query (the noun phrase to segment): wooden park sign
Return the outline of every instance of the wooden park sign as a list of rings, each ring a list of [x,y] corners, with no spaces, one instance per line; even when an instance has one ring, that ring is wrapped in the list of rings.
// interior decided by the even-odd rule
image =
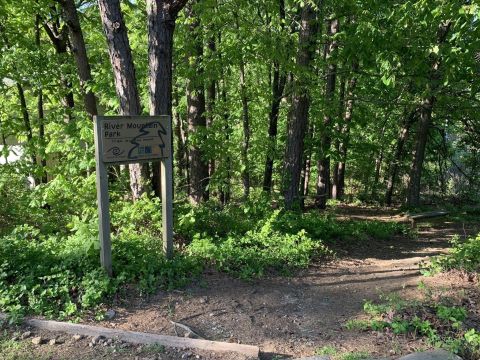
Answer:
[[[101,264],[110,276],[112,275],[112,265],[109,204],[107,166],[117,164],[127,164],[161,160],[161,183],[163,249],[168,259],[173,255],[173,224],[172,191],[171,126],[170,116],[94,116],[94,129],[97,191],[99,222],[100,256]]]

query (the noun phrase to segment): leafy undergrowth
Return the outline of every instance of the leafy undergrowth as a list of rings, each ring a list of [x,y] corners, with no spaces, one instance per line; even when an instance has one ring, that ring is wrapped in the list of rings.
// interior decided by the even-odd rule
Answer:
[[[457,235],[452,241],[452,247],[449,253],[445,255],[442,255],[431,258],[425,269],[423,271],[426,276],[445,271],[454,270],[460,270],[472,276],[476,276],[480,269],[480,233],[475,236],[469,238],[462,242]]]
[[[146,196],[134,203],[125,200],[113,192],[111,208],[113,268],[114,276],[109,279],[99,265],[99,246],[94,192],[90,191],[94,180],[90,178],[78,183],[69,183],[58,177],[45,187],[37,187],[34,192],[20,191],[17,196],[7,189],[7,181],[0,185],[0,191],[6,195],[7,206],[0,209],[0,218],[8,219],[0,234],[0,311],[8,312],[13,320],[27,314],[39,314],[55,318],[74,318],[88,311],[94,311],[110,301],[115,294],[121,294],[134,289],[142,294],[148,294],[159,288],[170,289],[183,286],[200,275],[205,267],[212,267],[244,279],[248,279],[270,273],[288,274],[295,269],[307,267],[313,259],[333,255],[328,245],[366,241],[371,238],[388,239],[397,234],[407,234],[406,227],[398,224],[377,222],[338,221],[326,212],[312,211],[304,214],[272,209],[270,199],[260,198],[240,206],[234,204],[221,208],[213,202],[196,208],[184,203],[175,206],[176,250],[174,260],[166,261],[161,252],[161,206],[159,201]],[[59,188],[64,199],[54,195]]]
[[[444,349],[460,355],[466,360],[472,360],[480,358],[480,332],[470,325],[469,313],[463,305],[463,299],[449,297],[433,293],[421,283],[420,288],[424,290],[426,295],[423,300],[405,300],[394,294],[381,297],[381,303],[377,304],[370,301],[364,302],[364,310],[367,320],[351,320],[346,323],[346,328],[352,330],[385,332],[388,336],[404,335],[414,338],[424,338],[431,346]]]

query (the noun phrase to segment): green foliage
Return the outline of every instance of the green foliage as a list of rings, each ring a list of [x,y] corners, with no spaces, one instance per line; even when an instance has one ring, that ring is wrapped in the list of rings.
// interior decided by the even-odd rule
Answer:
[[[179,254],[173,261],[166,261],[161,254],[159,241],[139,236],[126,239],[114,238],[113,244],[115,278],[109,278],[99,267],[97,247],[89,244],[95,244],[97,238],[88,238],[83,227],[78,227],[67,239],[51,236],[45,237],[30,227],[24,226],[16,228],[12,234],[1,239],[0,256],[0,308],[15,317],[27,312],[53,317],[66,318],[88,309],[94,309],[127,284],[138,284],[139,290],[150,292],[159,287],[170,288],[184,285],[191,277],[197,275],[201,268],[196,262]]]
[[[98,227],[92,193],[94,188],[93,177],[73,177],[69,183],[59,175],[55,180],[34,189],[28,189],[19,181],[6,182],[7,178],[17,179],[5,171],[0,178],[6,198],[11,207],[1,214],[10,221],[5,223],[0,241],[0,309],[9,313],[13,320],[27,313],[42,314],[49,317],[71,318],[85,311],[98,309],[115,294],[132,285],[142,294],[148,294],[160,287],[169,289],[185,285],[207,265],[245,279],[261,276],[271,271],[287,274],[297,268],[307,267],[313,259],[333,255],[326,245],[364,241],[370,238],[387,239],[395,234],[407,231],[403,226],[383,222],[340,221],[316,211],[297,213],[271,209],[270,200],[264,196],[241,205],[232,205],[221,208],[213,202],[194,207],[183,203],[176,205],[175,227],[179,244],[174,260],[166,261],[162,256],[161,231],[161,206],[157,199],[145,196],[133,203],[122,199],[115,183],[113,187],[111,211],[112,217],[114,278],[108,278],[99,267]],[[53,195],[57,191],[61,191],[61,196]]]
[[[422,270],[425,275],[429,275],[444,271],[456,269],[471,273],[477,273],[480,269],[480,232],[477,236],[471,237],[462,242],[458,236],[452,240],[452,248],[449,253],[449,254],[432,257],[426,268]]]
[[[466,359],[475,359],[480,353],[480,336],[475,329],[470,329],[466,326],[467,312],[463,307],[452,305],[448,298],[442,298],[434,301],[426,290],[426,299],[422,301],[405,300],[395,295],[390,295],[382,298],[383,302],[376,304],[370,301],[364,302],[364,310],[369,319],[361,320],[350,319],[346,324],[346,329],[364,331],[368,330],[379,331],[389,331],[397,335],[406,335],[416,337],[423,337],[431,344],[436,347],[441,347],[461,355]]]

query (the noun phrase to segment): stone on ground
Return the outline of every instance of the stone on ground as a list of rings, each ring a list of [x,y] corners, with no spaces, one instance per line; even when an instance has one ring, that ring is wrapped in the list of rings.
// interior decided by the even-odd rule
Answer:
[[[399,360],[463,360],[460,357],[444,350],[433,350],[435,351],[430,351],[414,353],[404,356],[398,359]]]
[[[43,340],[42,337],[38,336],[39,337],[35,337],[32,339],[32,343],[36,345],[38,345],[42,344]]]

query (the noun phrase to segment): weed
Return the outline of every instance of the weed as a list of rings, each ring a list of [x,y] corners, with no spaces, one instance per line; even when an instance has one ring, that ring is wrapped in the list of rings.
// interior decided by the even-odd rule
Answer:
[[[438,256],[431,258],[430,262],[422,271],[424,275],[432,275],[439,272],[455,269],[461,270],[470,273],[477,273],[480,269],[480,233],[475,237],[469,237],[466,241],[462,242],[458,236],[454,237],[452,241],[452,248],[449,254]]]
[[[328,345],[327,345],[320,348],[318,348],[315,350],[315,354],[318,355],[326,355],[333,356],[337,354],[337,350],[335,347]]]
[[[145,352],[147,353],[156,354],[160,354],[165,352],[165,346],[160,344],[155,343],[153,344],[147,345],[144,349]]]
[[[402,334],[414,337],[424,337],[432,346],[445,348],[450,351],[461,354],[467,359],[473,359],[480,354],[480,334],[473,329],[466,328],[464,324],[467,317],[467,312],[463,307],[452,306],[450,300],[446,298],[434,301],[430,296],[431,292],[426,291],[427,296],[424,301],[411,301],[402,299],[395,295],[382,296],[383,302],[379,304],[375,304],[369,301],[364,302],[364,311],[370,317],[366,320],[350,320],[345,324],[348,329],[363,331],[367,330],[382,331],[386,329],[397,335]]]

